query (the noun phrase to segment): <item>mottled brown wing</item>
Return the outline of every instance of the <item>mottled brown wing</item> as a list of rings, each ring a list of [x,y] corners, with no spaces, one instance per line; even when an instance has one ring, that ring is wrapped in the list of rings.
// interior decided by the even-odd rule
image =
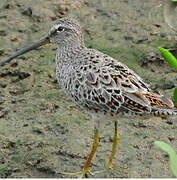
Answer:
[[[122,111],[129,111],[139,113],[150,113],[153,106],[164,107],[173,107],[173,103],[169,99],[165,98],[161,95],[152,91],[148,86],[148,85],[143,82],[141,78],[132,71],[126,66],[119,62],[115,60],[109,56],[94,50],[90,50],[82,61],[83,64],[78,66],[79,70],[75,65],[76,73],[74,89],[74,96],[79,96],[77,102],[88,108],[93,109],[105,111],[117,112]]]
[[[150,111],[148,110],[155,107],[166,108],[173,108],[173,103],[170,99],[166,98],[163,96],[152,91],[143,81],[140,77],[126,66],[118,62],[114,62],[114,66],[116,71],[116,74],[111,74],[111,76],[114,80],[122,92],[123,97],[124,95],[125,102],[121,105],[128,108],[131,110],[136,111]]]

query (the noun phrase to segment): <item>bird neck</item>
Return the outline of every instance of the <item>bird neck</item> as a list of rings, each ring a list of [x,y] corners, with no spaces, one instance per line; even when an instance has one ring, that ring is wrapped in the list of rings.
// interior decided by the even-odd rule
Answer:
[[[75,61],[75,56],[79,54],[82,50],[82,49],[86,48],[84,44],[74,43],[76,44],[68,43],[66,44],[61,44],[63,45],[59,44],[58,46],[57,55],[56,59],[57,63],[64,64],[73,63],[74,59]]]

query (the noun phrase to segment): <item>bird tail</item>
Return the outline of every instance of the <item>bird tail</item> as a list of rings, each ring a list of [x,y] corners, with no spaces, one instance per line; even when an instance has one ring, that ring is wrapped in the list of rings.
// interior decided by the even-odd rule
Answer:
[[[164,115],[177,115],[177,109],[172,109],[168,108],[170,109],[164,108],[154,108],[151,110],[151,114],[152,113],[155,115],[159,115],[157,116]]]
[[[156,93],[153,93],[149,94],[145,94],[146,97],[149,101],[151,105],[151,114],[158,115],[158,116],[163,115],[177,115],[177,108],[173,106],[175,105],[174,104],[171,99],[167,98],[162,95]]]

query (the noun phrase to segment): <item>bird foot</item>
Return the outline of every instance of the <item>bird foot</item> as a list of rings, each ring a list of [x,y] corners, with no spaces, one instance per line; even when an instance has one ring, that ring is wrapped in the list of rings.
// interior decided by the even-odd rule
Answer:
[[[106,169],[110,170],[113,170],[113,167],[109,167]]]
[[[109,162],[107,166],[108,171],[109,170],[113,170],[113,166],[112,162]]]
[[[60,172],[60,174],[72,176],[78,176],[76,177],[81,178],[88,177],[88,172],[91,176],[95,175],[88,169],[83,170],[85,169],[81,170],[83,171],[73,172]]]

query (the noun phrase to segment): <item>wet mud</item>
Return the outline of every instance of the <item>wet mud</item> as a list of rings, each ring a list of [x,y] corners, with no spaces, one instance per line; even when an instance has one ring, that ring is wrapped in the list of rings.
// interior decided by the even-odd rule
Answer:
[[[90,118],[81,112],[65,94],[56,81],[55,72],[55,60],[56,46],[52,45],[36,50],[17,58],[10,63],[0,68],[0,178],[30,178],[51,177],[58,178],[71,176],[61,174],[61,172],[73,172],[81,170],[86,160],[92,144],[93,138],[93,123]],[[173,88],[177,86],[177,77],[176,73],[163,59],[159,54],[157,48],[159,46],[173,49],[177,47],[177,35],[165,24],[163,16],[163,6],[159,6],[159,2],[154,0],[150,1],[140,1],[136,0],[132,1],[98,0],[93,1],[89,0],[82,1],[66,0],[39,0],[37,1],[29,0],[0,1],[0,60],[4,59],[10,55],[18,49],[38,40],[45,36],[56,19],[66,16],[74,17],[80,22],[84,34],[87,47],[95,48],[109,55],[126,64],[140,75],[155,90],[159,91],[172,99]],[[94,160],[92,162],[91,170],[93,173],[99,171],[93,177],[112,178],[119,177],[140,178],[138,177],[151,178],[169,178],[173,177],[172,173],[170,169],[168,156],[153,145],[155,140],[160,140],[169,144],[177,151],[177,117],[153,117],[146,119],[141,117],[119,118],[119,123],[120,141],[116,155],[113,170],[107,170],[106,167],[111,151],[114,123],[107,119],[102,121],[103,127],[100,133],[100,144]]]

